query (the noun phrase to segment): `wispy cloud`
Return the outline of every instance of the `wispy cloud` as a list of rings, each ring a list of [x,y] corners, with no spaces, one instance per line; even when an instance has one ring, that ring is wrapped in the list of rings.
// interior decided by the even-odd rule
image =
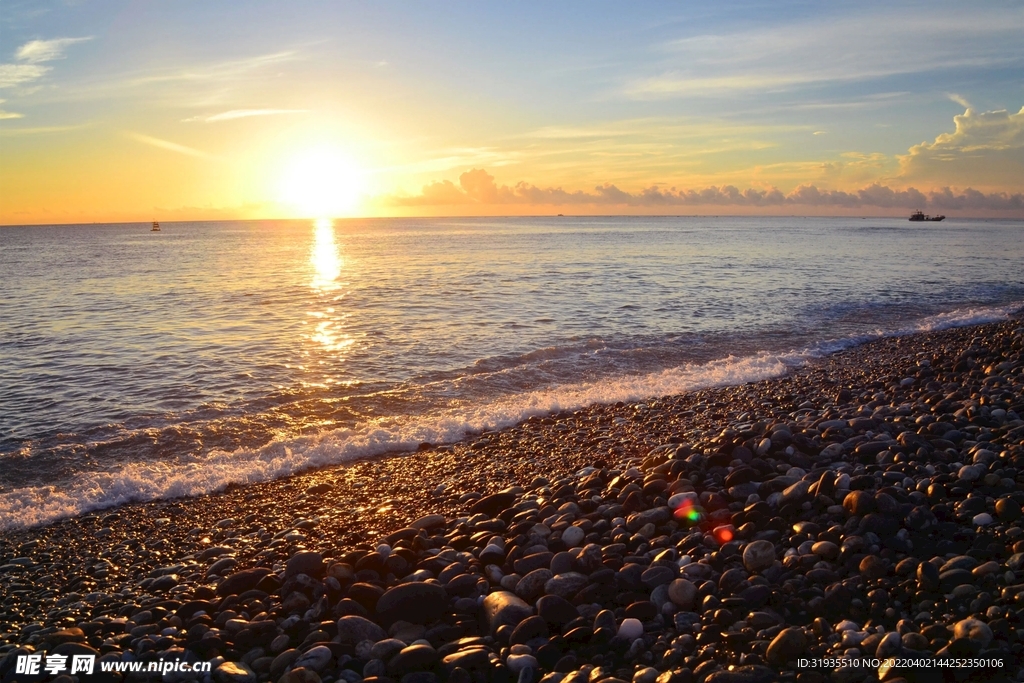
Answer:
[[[92,36],[88,37],[68,38],[62,38],[47,40],[34,40],[24,44],[17,51],[15,57],[20,61],[33,64],[65,58],[65,51],[68,46],[78,43],[92,40]]]
[[[80,124],[76,125],[54,126],[30,127],[12,128],[4,127],[0,128],[0,137],[16,137],[51,134],[61,133],[86,128],[92,124]]]
[[[210,64],[178,67],[127,79],[123,84],[133,86],[156,83],[183,82],[213,82],[230,81],[265,67],[292,61],[300,58],[295,51],[280,51],[273,53],[253,56],[240,59],[223,61]]]
[[[927,18],[897,10],[876,11],[838,18],[834,16],[780,26],[772,26],[731,33],[695,35],[660,46],[661,57],[650,73],[632,78],[624,88],[626,95],[642,98],[688,95],[721,95],[743,91],[760,92],[790,90],[803,86],[849,81],[859,81],[913,73],[969,67],[1007,66],[1024,62],[1024,47],[1018,38],[1024,26],[1024,9],[1017,6],[989,10],[972,8],[969,13],[937,13]]]
[[[0,88],[8,88],[32,82],[40,78],[50,71],[51,67],[34,64],[0,64]]]
[[[15,53],[16,63],[8,63],[0,64],[0,88],[9,88],[33,82],[41,78],[53,69],[43,63],[64,58],[65,49],[72,44],[91,40],[92,36],[79,38],[63,38],[48,40],[34,40],[24,44]]]
[[[954,93],[947,93],[947,97],[952,101],[960,105],[966,109],[971,109],[972,107],[970,103],[963,97],[958,94]]]
[[[189,122],[200,121],[209,123],[225,121],[243,118],[305,113],[309,110],[301,109],[236,109],[209,116],[197,116],[184,119],[183,122]]]
[[[125,133],[128,137],[141,143],[162,149],[190,156],[211,159],[215,158],[213,155],[197,149],[169,141],[138,133],[129,131]]]
[[[0,120],[16,119],[24,117],[21,113],[10,112],[0,109]],[[0,104],[3,104],[6,100],[0,99]]]

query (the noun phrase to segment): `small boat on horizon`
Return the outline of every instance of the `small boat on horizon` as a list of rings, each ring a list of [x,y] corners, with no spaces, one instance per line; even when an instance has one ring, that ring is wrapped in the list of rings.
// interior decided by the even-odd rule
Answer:
[[[914,222],[931,221],[941,221],[945,219],[945,215],[932,216],[926,215],[921,211],[914,212],[908,220]]]
[[[153,220],[152,224],[151,231],[155,232],[156,231],[161,231],[161,229],[158,222]]]

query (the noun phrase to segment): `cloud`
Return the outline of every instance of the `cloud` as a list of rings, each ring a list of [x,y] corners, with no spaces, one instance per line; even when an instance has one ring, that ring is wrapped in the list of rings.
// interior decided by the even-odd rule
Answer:
[[[15,119],[22,118],[23,116],[21,113],[10,112],[0,109],[0,120]],[[0,104],[3,104],[6,100],[0,99]]]
[[[963,97],[955,93],[947,93],[947,97],[952,101],[960,105],[966,109],[972,109],[971,104]]]
[[[10,88],[40,79],[53,68],[41,64],[45,62],[63,59],[66,46],[89,40],[93,37],[82,37],[80,38],[63,38],[48,40],[34,40],[24,44],[14,54],[19,63],[10,63],[0,64],[0,88]]]
[[[20,61],[34,64],[65,58],[65,49],[70,45],[91,40],[92,36],[75,38],[62,38],[47,40],[34,40],[25,44],[18,49],[14,57]]]
[[[979,113],[968,107],[964,113],[954,117],[954,132],[940,134],[931,142],[923,142],[910,148],[907,154],[898,157],[901,179],[911,182],[930,182],[942,185],[967,184],[997,187],[1005,185],[1007,178],[1016,178],[1019,185],[1024,177],[1024,106],[1017,113],[1002,110]]]
[[[212,159],[214,156],[197,149],[138,133],[132,132],[125,132],[127,136],[139,142],[162,149],[190,156]]]
[[[173,69],[134,78],[117,83],[118,87],[136,87],[141,85],[180,82],[237,83],[237,79],[241,78],[266,67],[293,61],[300,58],[295,51],[279,51],[240,59]]]
[[[801,185],[787,195],[774,186],[767,189],[747,188],[743,190],[731,185],[713,186],[700,189],[665,189],[653,186],[634,192],[625,191],[612,184],[597,185],[592,191],[567,191],[559,187],[541,188],[522,181],[513,186],[498,185],[493,177],[483,169],[473,169],[462,174],[457,185],[448,179],[428,184],[418,196],[389,196],[388,202],[396,206],[482,205],[539,205],[562,206],[575,205],[645,207],[670,206],[794,207],[879,208],[907,209],[928,208],[1004,211],[1019,211],[1024,209],[1024,193],[986,193],[969,188],[958,193],[948,188],[926,193],[914,188],[896,189],[876,183],[855,191],[820,189],[813,185]]]
[[[31,82],[40,78],[52,69],[51,67],[34,64],[0,64],[0,88],[8,88]]]
[[[658,47],[662,59],[653,61],[647,72],[634,75],[623,87],[625,95],[641,98],[725,95],[740,92],[786,91],[811,86],[878,79],[901,75],[995,66],[1008,67],[1024,62],[1024,46],[1018,38],[1024,26],[1024,12],[1020,7],[972,8],[968,10],[925,13],[909,8],[866,9],[852,15],[838,16],[832,11],[808,20],[727,33],[691,35]]]
[[[252,117],[304,113],[308,111],[304,109],[239,109],[237,110],[232,110],[206,117],[197,116],[188,118],[183,120],[184,122],[201,121],[209,123]]]

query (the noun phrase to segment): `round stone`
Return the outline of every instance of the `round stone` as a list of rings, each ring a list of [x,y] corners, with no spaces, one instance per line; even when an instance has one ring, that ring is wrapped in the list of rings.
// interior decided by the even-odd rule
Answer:
[[[776,667],[780,667],[795,659],[805,651],[807,646],[807,639],[802,629],[794,626],[783,630],[774,638],[767,649],[766,656],[768,662]]]
[[[840,551],[837,545],[830,541],[820,541],[813,544],[811,548],[812,553],[826,560],[835,560],[839,555]]]
[[[318,672],[323,671],[331,661],[333,657],[332,651],[328,648],[324,646],[316,646],[301,655],[294,663],[295,668],[303,667]]]
[[[582,589],[589,583],[589,579],[586,575],[575,572],[566,572],[561,574],[554,576],[545,582],[544,587],[544,593],[548,595],[553,595],[569,599]],[[523,580],[525,581],[531,575],[527,575]],[[517,585],[517,593],[519,588]]]
[[[979,513],[973,517],[972,522],[974,526],[986,526],[993,523],[993,517],[988,513]]]
[[[643,635],[643,626],[642,622],[635,618],[625,618],[619,626],[617,632],[617,636],[631,642]]]
[[[875,502],[873,496],[867,492],[862,490],[853,491],[846,495],[843,501],[843,506],[850,514],[857,515],[864,515],[874,511]]]
[[[775,561],[775,547],[771,542],[764,540],[758,540],[747,544],[743,551],[742,558],[743,563],[748,572],[753,573],[758,573],[770,567]]]
[[[888,564],[884,559],[874,555],[869,555],[863,558],[859,566],[860,573],[867,579],[872,580],[882,578],[888,571]]]
[[[982,649],[988,646],[994,637],[991,629],[986,623],[974,618],[968,618],[960,621],[955,625],[953,634],[954,639],[965,638],[970,640],[979,644]]]
[[[561,538],[567,549],[568,548],[574,548],[580,546],[585,537],[585,532],[579,527],[575,526],[571,526],[563,531]]]
[[[409,582],[388,589],[377,602],[376,611],[381,622],[387,624],[399,619],[409,622],[423,624],[440,618],[448,604],[448,595],[445,589],[438,585],[421,582]]]
[[[1005,497],[998,500],[995,505],[996,513],[1001,520],[1009,522],[1018,520],[1021,516],[1021,506],[1015,500]]]
[[[694,583],[686,579],[676,579],[668,585],[668,597],[674,604],[685,611],[690,611],[694,605],[697,593],[697,588]]]

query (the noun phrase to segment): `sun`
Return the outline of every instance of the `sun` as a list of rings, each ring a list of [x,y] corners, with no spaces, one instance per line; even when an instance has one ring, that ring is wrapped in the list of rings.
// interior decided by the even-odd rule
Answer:
[[[346,154],[330,148],[325,147],[307,150],[296,155],[285,164],[279,180],[279,197],[282,202],[291,206],[294,211],[304,217],[326,218],[351,215],[356,208],[363,188],[364,174]]]

